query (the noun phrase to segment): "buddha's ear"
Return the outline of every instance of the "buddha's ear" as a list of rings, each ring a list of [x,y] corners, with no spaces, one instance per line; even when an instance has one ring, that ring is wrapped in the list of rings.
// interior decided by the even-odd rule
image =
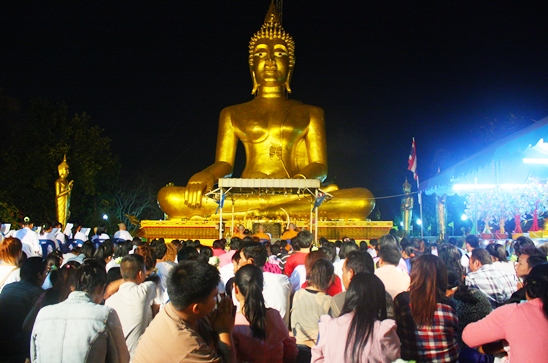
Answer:
[[[286,88],[287,93],[291,93],[292,92],[290,86],[292,76],[293,72],[293,67],[290,67],[288,73],[286,80],[284,84],[285,90]]]
[[[253,88],[251,93],[252,95],[256,95],[258,91],[259,87],[259,83],[257,81],[256,76],[253,70],[254,69],[250,69],[253,84]]]

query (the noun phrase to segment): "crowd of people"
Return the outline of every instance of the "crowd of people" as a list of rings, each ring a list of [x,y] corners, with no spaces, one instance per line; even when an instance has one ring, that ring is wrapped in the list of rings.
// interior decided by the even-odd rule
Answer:
[[[89,240],[76,227],[71,234],[47,249],[28,223],[13,236],[2,238],[0,252],[0,362],[297,362],[393,362],[399,360],[422,362],[542,362],[548,354],[548,269],[546,244],[538,246],[528,237],[520,237],[503,245],[493,242],[486,244],[470,234],[460,243],[455,239],[433,243],[418,239],[400,239],[389,233],[377,240],[357,242],[348,237],[334,243],[322,237],[317,242],[308,230],[298,231],[292,223],[281,239],[274,241],[261,225],[255,236],[241,226],[230,240],[216,240],[210,248],[194,240],[155,240],[148,242],[130,236],[123,225],[112,239],[101,226]],[[41,229],[52,236],[51,224]]]

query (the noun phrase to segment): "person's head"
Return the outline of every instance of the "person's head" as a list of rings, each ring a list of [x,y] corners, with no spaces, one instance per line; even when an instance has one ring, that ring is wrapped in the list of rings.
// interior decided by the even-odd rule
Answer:
[[[243,235],[245,230],[245,225],[244,227],[241,223],[239,226],[238,224],[238,232]]]
[[[398,242],[395,236],[394,236],[390,234],[386,234],[388,235],[384,235],[379,239],[378,243],[380,247],[381,246],[384,244],[394,244],[397,246],[399,246]]]
[[[350,251],[347,255],[342,268],[342,282],[344,287],[348,289],[351,281],[356,274],[363,272],[374,273],[375,268],[373,259],[369,253],[365,251]]]
[[[260,224],[257,229],[258,233],[263,233],[265,232],[265,228],[264,225]]]
[[[515,268],[517,276],[521,278],[526,276],[529,274],[533,267],[547,261],[545,252],[541,250],[532,246],[529,246],[522,248],[521,253],[519,257]]]
[[[305,262],[305,266],[306,276],[308,276],[315,262],[320,259],[327,259],[327,257],[325,253],[320,249],[320,250],[310,252],[310,253],[306,255]]]
[[[296,237],[296,243],[299,245],[300,249],[307,249],[311,247],[314,238],[311,232],[307,230],[303,230],[299,232],[298,233]]]
[[[100,236],[102,234],[106,234],[107,229],[106,225],[102,224],[98,226],[96,231],[96,235]]]
[[[46,222],[42,225],[41,231],[41,235],[43,235],[52,231],[53,228],[51,224],[52,223]]]
[[[380,259],[382,265],[392,265],[397,266],[402,256],[401,252],[397,244],[388,242],[386,243],[381,243],[379,251],[379,255]]]
[[[92,258],[95,252],[95,247],[93,243],[89,241],[85,241],[82,246],[79,252],[79,253],[84,255],[87,258]]]
[[[262,270],[256,266],[252,265],[244,265],[236,273],[234,278],[235,292],[238,299],[243,307],[243,313],[249,322],[254,337],[263,340],[266,338],[266,309],[264,299],[262,293],[264,283]]]
[[[142,244],[144,245],[139,246],[135,249],[134,254],[136,254],[141,255],[144,259],[147,273],[149,273],[155,268],[156,264],[156,259],[151,247],[147,244]]]
[[[17,238],[11,237],[5,237],[0,243],[0,260],[9,265],[17,266],[21,257],[22,253],[22,245],[21,241]]]
[[[544,262],[533,267],[525,280],[526,295],[528,299],[540,298],[542,302],[544,315],[548,320],[548,263]]]
[[[113,244],[108,240],[98,246],[94,254],[94,257],[103,260],[107,263],[112,259],[114,252]]]
[[[330,246],[329,243],[319,248],[319,251],[321,251],[325,254],[325,258],[326,258],[333,263],[334,262],[336,257],[337,257],[336,252],[336,250],[334,246]]]
[[[230,249],[233,250],[239,250],[241,245],[242,239],[238,237],[232,237],[230,241]]]
[[[259,31],[252,36],[249,45],[249,65],[253,83],[252,94],[256,94],[261,87],[284,87],[287,92],[291,93],[290,83],[292,73],[295,63],[295,44],[291,36],[285,32],[281,24],[279,16],[275,8],[274,4],[271,4],[264,23]]]
[[[454,246],[457,246],[457,239],[454,237],[452,237],[448,239],[448,243]]]
[[[355,242],[350,241],[346,241],[341,244],[340,252],[339,250],[339,255],[340,259],[345,259],[347,254],[351,251],[359,250],[358,249],[358,247]]]
[[[163,260],[164,257],[167,251],[167,246],[164,240],[163,239],[156,241],[157,242],[153,245],[154,257],[158,260]]]
[[[177,257],[177,248],[175,244],[167,243],[169,244],[164,244],[166,248],[166,251],[162,259],[162,262],[168,262],[166,261],[174,262]]]
[[[333,281],[334,275],[334,268],[332,263],[326,259],[319,259],[313,264],[311,269],[307,276],[308,285],[321,291],[325,292]]]
[[[61,267],[61,265],[63,261],[63,256],[61,252],[57,250],[53,250],[46,258],[46,263],[48,271],[52,271],[56,270]]]
[[[122,257],[123,257],[129,254],[129,252],[133,249],[133,245],[132,241],[126,241],[121,243],[120,243],[114,254],[115,258]]]
[[[221,250],[223,249],[223,245],[221,241],[219,240],[215,240],[212,245],[212,248],[215,249]]]
[[[270,245],[270,250],[272,254],[272,255],[276,256],[281,253],[280,245],[277,243]]]
[[[74,274],[71,283],[73,291],[81,291],[86,292],[91,295],[94,302],[98,304],[102,302],[108,278],[105,266],[98,261],[90,258],[91,259],[85,259],[81,266],[77,270]]]
[[[466,245],[466,250],[469,252],[479,247],[479,240],[477,236],[473,235],[469,234],[471,235],[467,235],[465,239]]]
[[[190,246],[186,246],[186,247],[181,248],[177,254],[177,260],[180,264],[181,261],[190,260],[197,260],[199,257],[199,253],[194,247]]]
[[[402,253],[402,258],[407,259],[405,260],[410,259],[415,257],[415,248],[413,244],[409,241],[405,242],[404,241],[401,245]]]
[[[548,255],[548,242],[545,242],[540,245],[537,247],[541,250],[546,254]]]
[[[81,265],[80,263],[72,259],[62,266],[57,272],[57,277],[51,280],[53,287],[50,291],[52,290],[58,293],[46,292],[43,302],[44,306],[58,303],[63,301],[67,298],[71,291],[71,283],[75,273]]]
[[[146,268],[144,258],[140,255],[136,254],[132,254],[124,257],[121,262],[120,266],[120,270],[122,278],[126,281],[130,281],[139,284],[145,281],[146,277]]]
[[[490,254],[493,261],[494,262],[508,262],[508,260],[506,255],[506,251],[503,245],[494,243],[486,246],[486,251]]]
[[[434,255],[426,254],[418,257],[413,265],[410,276],[410,286],[409,290],[411,311],[415,324],[422,325],[431,326],[436,308],[437,303],[444,300],[447,286],[447,268],[441,259]]]
[[[169,244],[174,245],[176,249],[177,252],[182,246],[182,242],[178,239],[176,239],[172,240]]]
[[[345,357],[347,357],[348,361],[352,361],[351,357],[361,357],[364,349],[372,334],[375,321],[381,321],[387,318],[386,303],[386,294],[384,285],[380,279],[372,273],[364,272],[360,272],[354,276],[348,288],[342,310],[340,315],[354,313],[347,336],[345,350]]]
[[[167,279],[167,291],[174,308],[179,311],[184,311],[198,318],[206,316],[215,308],[216,304],[217,286],[220,280],[219,272],[214,266],[196,261],[187,260],[181,262],[173,268]]]
[[[463,275],[465,271],[461,263],[461,253],[459,249],[455,245],[449,244],[442,244],[438,249],[438,255],[441,260],[445,263],[448,269],[452,269]]]
[[[524,236],[520,236],[515,240],[514,245],[513,244],[515,254],[519,257],[523,248],[530,246],[535,247],[535,245],[533,241],[529,238]]]
[[[492,264],[493,262],[490,254],[485,249],[481,248],[473,248],[469,263],[470,271],[474,272],[480,269],[482,266]]]
[[[301,249],[300,245],[298,241],[298,237],[296,235],[295,237],[291,239],[291,245],[294,252],[297,252],[301,250]]]
[[[266,248],[262,244],[253,242],[244,245],[240,251],[240,260],[239,265],[240,267],[248,264],[252,264],[262,269],[264,266],[268,258]]]
[[[47,267],[46,261],[39,257],[30,257],[25,261],[21,267],[20,274],[21,280],[37,286],[42,286],[46,277],[48,272]]]
[[[118,224],[119,230],[123,231],[122,230],[124,231],[128,229],[127,228],[125,224],[126,223],[120,223]]]

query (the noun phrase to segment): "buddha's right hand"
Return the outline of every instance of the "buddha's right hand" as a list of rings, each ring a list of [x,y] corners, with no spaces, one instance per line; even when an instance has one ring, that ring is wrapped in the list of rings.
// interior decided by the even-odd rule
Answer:
[[[202,198],[204,194],[212,190],[215,180],[215,176],[211,173],[206,171],[202,171],[193,175],[190,179],[187,185],[185,192],[185,204],[192,208],[200,208],[202,203]]]

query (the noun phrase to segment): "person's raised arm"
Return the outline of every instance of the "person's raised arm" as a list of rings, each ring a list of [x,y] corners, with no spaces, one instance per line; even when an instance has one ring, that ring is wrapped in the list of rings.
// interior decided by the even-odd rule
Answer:
[[[238,138],[236,137],[230,116],[230,112],[226,109],[223,109],[220,115],[216,151],[216,158],[214,163],[202,171],[195,174],[191,177],[187,185],[185,193],[185,202],[189,207],[196,208],[201,207],[202,199],[203,195],[211,190],[218,179],[232,174]]]
[[[303,176],[308,179],[319,179],[323,181],[327,175],[327,164],[326,137],[324,115],[323,111],[320,107],[309,106],[310,123],[308,129],[307,135],[305,137],[306,147],[308,155],[309,164],[300,171],[295,177]]]
[[[236,311],[236,307],[234,306],[230,297],[227,296],[222,298],[218,305],[217,309],[210,316],[211,327],[216,331],[219,336],[219,350],[225,362],[230,363],[236,362],[236,354],[232,336],[232,332],[234,328],[234,324]]]

